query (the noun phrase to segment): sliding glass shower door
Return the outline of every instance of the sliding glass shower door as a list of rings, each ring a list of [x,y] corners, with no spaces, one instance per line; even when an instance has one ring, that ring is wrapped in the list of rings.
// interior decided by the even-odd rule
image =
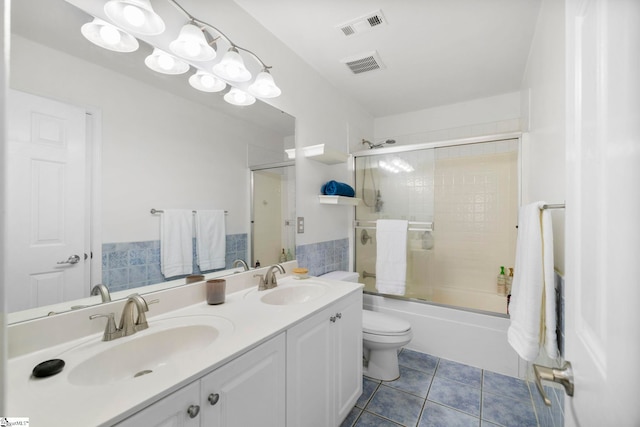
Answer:
[[[506,313],[506,296],[497,294],[496,279],[501,266],[514,267],[517,215],[519,203],[518,156],[518,139],[422,149],[392,153],[388,151],[378,154],[373,150],[355,158],[356,196],[364,200],[356,209],[355,246],[356,266],[366,291],[377,292],[375,284],[377,243],[375,225],[376,219],[404,219],[409,221],[405,297],[478,310]]]

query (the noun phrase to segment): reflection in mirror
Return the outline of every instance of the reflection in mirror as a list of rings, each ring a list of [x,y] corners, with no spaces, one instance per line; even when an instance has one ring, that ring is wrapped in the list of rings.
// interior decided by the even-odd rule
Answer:
[[[254,267],[258,263],[263,266],[271,265],[293,259],[295,255],[295,167],[290,161],[284,164],[259,167],[252,167],[252,245],[252,258]]]
[[[95,46],[82,37],[79,29],[90,17],[62,0],[22,0],[13,4],[10,71],[9,124],[9,188],[16,188],[8,194],[9,257],[6,264],[16,268],[8,273],[8,309],[13,312],[10,322],[100,302],[100,296],[89,296],[93,285],[106,283],[114,299],[136,292],[145,292],[168,279],[160,271],[160,215],[152,215],[150,209],[225,210],[226,246],[225,267],[230,269],[235,258],[251,262],[248,256],[250,208],[250,153],[268,153],[270,161],[283,161],[284,149],[293,146],[294,118],[261,102],[240,109],[224,102],[219,94],[208,94],[193,90],[183,76],[162,76],[144,67],[144,58],[152,49],[142,43],[137,53],[114,53]],[[184,279],[166,282],[170,285],[184,284]],[[73,229],[70,237],[63,234]]]

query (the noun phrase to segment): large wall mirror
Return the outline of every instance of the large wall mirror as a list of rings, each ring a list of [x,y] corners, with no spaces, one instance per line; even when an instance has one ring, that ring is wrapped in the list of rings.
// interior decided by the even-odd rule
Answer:
[[[136,53],[116,53],[96,47],[81,36],[80,27],[92,17],[64,0],[19,0],[12,4],[9,115],[9,159],[8,226],[9,250],[6,289],[11,323],[100,302],[100,297],[88,295],[94,284],[105,283],[116,298],[134,292],[144,292],[160,282],[176,285],[184,283],[184,279],[167,282],[159,268],[161,214],[152,214],[151,209],[225,210],[226,264],[219,275],[232,274],[232,262],[238,258],[255,265],[251,255],[251,166],[258,157],[263,164],[284,161],[284,149],[294,147],[295,118],[260,101],[244,108],[227,104],[220,93],[196,92],[188,83],[189,74],[174,76],[157,74],[144,66],[144,59],[153,48],[142,42]]]

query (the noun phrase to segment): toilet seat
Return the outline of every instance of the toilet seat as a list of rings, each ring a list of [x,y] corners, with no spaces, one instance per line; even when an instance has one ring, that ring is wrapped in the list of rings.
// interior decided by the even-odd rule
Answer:
[[[389,316],[382,313],[370,311],[371,310],[363,310],[363,333],[372,335],[391,336],[395,336],[406,335],[411,328],[410,324],[404,320]]]

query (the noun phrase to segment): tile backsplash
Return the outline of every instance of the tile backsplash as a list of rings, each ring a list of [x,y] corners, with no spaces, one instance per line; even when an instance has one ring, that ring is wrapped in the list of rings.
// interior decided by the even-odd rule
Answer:
[[[111,292],[133,288],[175,279],[180,277],[165,278],[162,274],[160,267],[160,240],[153,241],[106,243],[102,244],[102,283],[108,286]],[[225,269],[231,268],[234,260],[238,259],[247,260],[247,234],[226,235],[226,264]],[[195,240],[193,238],[193,274],[201,274],[200,270],[196,263]],[[217,271],[209,270],[205,272]]]
[[[309,269],[309,274],[313,276],[318,276],[328,272],[340,270],[343,271],[348,271],[349,249],[349,242],[347,238],[341,239],[296,246],[296,258],[300,267],[304,267]]]

